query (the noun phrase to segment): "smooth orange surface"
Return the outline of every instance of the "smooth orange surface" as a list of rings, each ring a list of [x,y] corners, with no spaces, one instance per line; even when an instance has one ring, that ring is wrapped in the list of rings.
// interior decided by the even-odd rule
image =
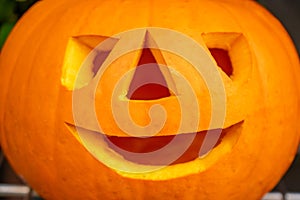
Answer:
[[[217,200],[221,199],[236,200],[246,199],[255,200],[273,188],[292,162],[300,139],[299,127],[300,103],[300,77],[299,58],[290,38],[278,20],[254,1],[224,0],[191,0],[187,1],[173,0],[142,0],[102,0],[63,0],[59,1],[43,0],[32,7],[18,23],[10,35],[1,52],[0,67],[0,118],[1,146],[15,170],[40,194],[46,199],[129,199],[178,199]],[[83,35],[95,35],[109,37],[126,30],[148,26],[168,28],[184,33],[208,48],[220,48],[228,50],[233,66],[233,73],[230,78],[220,69],[224,82],[227,98],[227,110],[225,126],[227,127],[243,120],[242,131],[235,145],[225,153],[216,150],[213,155],[215,161],[206,165],[197,173],[186,174],[178,169],[189,169],[195,162],[189,162],[169,167],[157,172],[141,174],[125,175],[109,168],[94,158],[69,131],[64,122],[72,122],[72,92],[61,84],[62,70],[66,48],[70,38]],[[97,99],[100,103],[96,104],[99,120],[105,125],[104,129],[111,135],[124,137],[124,133],[111,121],[112,117],[108,106],[100,107],[109,103],[112,87],[109,83],[116,80],[126,70],[112,67],[105,72],[102,84],[97,89]],[[208,93],[203,82],[187,64],[173,55],[165,54],[165,61],[183,73],[205,105],[200,110],[204,126],[198,129],[205,129],[208,123],[210,103]],[[158,100],[171,115],[160,135],[172,135],[178,128],[178,119],[180,115],[176,100]],[[146,109],[145,113],[132,112],[132,118],[141,124],[147,124],[147,110],[154,102],[133,102],[129,105],[138,110]],[[209,163],[204,158],[202,163]],[[122,61],[127,61],[125,56]]]

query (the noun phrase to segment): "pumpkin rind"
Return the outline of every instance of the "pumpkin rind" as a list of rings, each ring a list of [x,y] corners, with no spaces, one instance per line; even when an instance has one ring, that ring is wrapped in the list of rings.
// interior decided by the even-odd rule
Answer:
[[[15,170],[46,199],[198,199],[213,200],[226,198],[231,200],[250,199],[258,199],[275,185],[293,160],[300,138],[298,118],[300,114],[300,77],[299,58],[289,36],[278,21],[254,1],[215,0],[181,1],[177,0],[153,1],[122,0],[104,1],[91,0],[83,1],[77,0],[51,1],[44,0],[33,6],[18,23],[7,40],[1,53],[0,66],[0,116],[1,146]],[[177,173],[190,166],[197,165],[197,161],[167,167],[158,171],[142,174],[129,174],[115,171],[105,166],[91,155],[76,139],[65,126],[66,119],[72,119],[72,109],[71,94],[61,83],[63,61],[69,37],[83,35],[97,35],[109,37],[127,30],[148,26],[168,28],[181,32],[204,45],[202,33],[242,33],[250,47],[253,59],[252,68],[244,84],[238,84],[232,93],[238,96],[238,100],[227,101],[228,107],[240,120],[239,111],[243,111],[243,130],[238,141],[232,150],[223,155],[213,164],[197,173],[186,174],[177,177]],[[193,73],[186,72],[187,79],[192,81]],[[245,84],[250,89],[242,90]],[[230,118],[232,114],[228,113],[226,117]],[[173,61],[165,56],[165,60]],[[225,79],[230,82],[235,80]]]

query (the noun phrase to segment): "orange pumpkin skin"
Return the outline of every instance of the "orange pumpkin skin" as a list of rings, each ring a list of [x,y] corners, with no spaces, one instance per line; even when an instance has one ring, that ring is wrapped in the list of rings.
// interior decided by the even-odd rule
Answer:
[[[300,72],[298,55],[288,35],[279,22],[263,8],[253,1],[218,0],[214,1],[202,0],[181,1],[177,0],[155,1],[127,1],[67,0],[54,2],[45,0],[34,5],[18,23],[9,37],[1,53],[0,66],[1,81],[0,106],[1,146],[15,170],[46,199],[203,199],[207,200],[226,199],[236,200],[245,199],[259,199],[276,184],[292,162],[300,139],[298,119],[300,115]],[[66,116],[71,116],[71,99],[67,97],[66,89],[61,85],[62,67],[68,39],[72,36],[83,35],[97,35],[110,36],[131,29],[151,26],[173,29],[188,35],[201,43],[201,33],[218,32],[231,32],[242,33],[245,37],[253,55],[252,69],[247,80],[247,91],[235,94],[245,101],[244,103],[231,105],[234,100],[227,102],[228,111],[227,118],[244,110],[243,127],[241,135],[233,148],[206,169],[199,172],[166,179],[168,167],[162,172],[134,176],[121,174],[109,168],[94,158],[72,135],[65,125]],[[238,91],[242,91],[242,84]],[[236,111],[231,107],[237,107]]]

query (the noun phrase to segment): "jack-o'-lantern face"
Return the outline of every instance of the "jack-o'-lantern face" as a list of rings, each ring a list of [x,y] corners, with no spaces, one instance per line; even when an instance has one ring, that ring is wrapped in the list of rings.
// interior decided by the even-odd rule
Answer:
[[[235,112],[244,100],[242,93],[250,90],[247,82],[253,63],[250,49],[242,33],[208,33],[202,34],[202,43],[203,47],[199,46],[199,51],[192,45],[192,41],[184,42],[188,38],[172,31],[156,28],[148,28],[129,31],[113,37],[93,36],[78,36],[70,38],[66,51],[63,69],[62,84],[73,92],[73,116],[76,120],[66,119],[65,123],[78,140],[101,162],[117,170],[137,173],[136,168],[143,172],[142,165],[147,170],[154,169],[148,166],[161,166],[192,162],[204,162],[197,167],[207,165],[206,157],[214,147],[214,161],[210,161],[210,166],[224,154],[230,152],[240,136],[245,115],[245,110],[226,118],[225,116]],[[181,41],[181,49],[194,49],[182,56],[182,51],[176,52],[173,43],[166,43],[167,38],[176,41]],[[149,110],[160,104],[165,109],[154,113]],[[119,155],[114,158],[111,154],[104,156],[109,149]],[[217,94],[219,99],[212,101],[212,93]],[[235,107],[226,107],[226,101],[232,103]],[[212,113],[218,110],[214,117],[219,119],[212,119]],[[252,93],[248,93],[249,102],[251,102]],[[134,163],[138,165],[134,169],[129,169]],[[200,70],[192,65],[200,64]],[[203,74],[211,77],[202,79]],[[181,174],[191,173],[187,170]],[[111,166],[111,162],[119,164],[115,165]],[[105,63],[109,63],[104,70]],[[200,71],[202,66],[204,72]]]
[[[0,67],[0,116],[1,146],[16,171],[46,199],[201,199],[205,200],[226,199],[234,200],[247,199],[259,199],[276,184],[291,163],[299,143],[300,87],[300,77],[299,58],[291,41],[278,21],[254,1],[218,0],[214,1],[202,0],[155,0],[97,1],[65,0],[57,1],[43,0],[36,4],[15,27],[1,52]]]

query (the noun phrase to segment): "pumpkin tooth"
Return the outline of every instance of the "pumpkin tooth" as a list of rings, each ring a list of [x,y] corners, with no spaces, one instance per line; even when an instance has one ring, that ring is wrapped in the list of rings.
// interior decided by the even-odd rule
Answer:
[[[204,159],[205,157],[209,155],[209,154],[212,150],[213,149],[210,150],[204,154],[199,156],[200,159]]]

